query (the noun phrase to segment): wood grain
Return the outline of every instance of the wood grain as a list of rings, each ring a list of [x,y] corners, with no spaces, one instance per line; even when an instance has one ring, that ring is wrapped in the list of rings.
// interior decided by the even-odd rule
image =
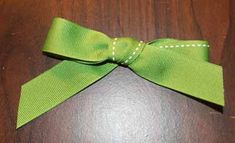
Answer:
[[[42,0],[35,1],[29,0],[0,0],[0,126],[0,143],[99,143],[172,143],[230,143],[235,142],[235,60],[235,1],[231,0],[127,0]],[[20,86],[59,62],[42,54],[41,50],[52,20],[56,16],[64,17],[87,27],[104,32],[113,37],[128,36],[148,41],[158,38],[167,37],[183,39],[206,39],[211,43],[210,54],[211,62],[222,65],[224,69],[224,80],[226,104],[222,111],[218,107],[153,84],[139,77],[126,68],[120,67],[98,82],[54,109],[19,129],[15,130],[17,110],[20,94]]]

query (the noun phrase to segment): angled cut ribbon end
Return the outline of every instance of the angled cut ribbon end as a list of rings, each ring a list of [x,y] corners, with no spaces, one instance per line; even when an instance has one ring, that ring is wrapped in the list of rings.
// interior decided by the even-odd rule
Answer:
[[[30,118],[29,113],[29,111],[27,115],[26,111],[27,112],[25,108],[30,107],[27,104],[27,94],[25,94],[24,85],[21,87],[21,93],[20,100],[18,108],[17,121],[16,125],[16,129],[20,128],[21,127],[27,123],[34,119],[35,118]]]

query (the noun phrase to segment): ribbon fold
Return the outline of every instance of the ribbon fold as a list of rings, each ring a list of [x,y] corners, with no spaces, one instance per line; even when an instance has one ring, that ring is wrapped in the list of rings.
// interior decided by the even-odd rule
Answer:
[[[208,62],[208,42],[199,40],[179,40],[167,38],[165,39],[160,39],[147,43],[130,38],[111,38],[100,32],[85,28],[67,20],[59,18],[54,19],[44,46],[43,51],[47,53],[59,56],[64,60],[52,68],[22,86],[17,121],[17,128],[18,128],[51,109],[106,75],[116,68],[119,64],[128,67],[137,74],[145,79],[157,84],[209,102],[224,106],[223,79],[222,67]]]

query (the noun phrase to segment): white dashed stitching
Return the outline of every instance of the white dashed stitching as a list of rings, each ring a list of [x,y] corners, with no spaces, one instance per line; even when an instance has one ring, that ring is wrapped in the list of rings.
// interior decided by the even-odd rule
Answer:
[[[112,43],[112,60],[115,61],[115,48],[117,47],[115,47],[117,39],[118,38],[114,38],[114,41]]]
[[[161,45],[160,48],[173,48],[186,47],[191,47],[189,46],[196,47],[209,47],[209,45],[207,44],[193,44],[189,45],[191,44],[185,44],[187,45],[181,44],[183,45]]]
[[[133,53],[128,57],[129,58],[125,60],[123,64],[122,62],[123,65],[125,63],[126,65],[129,61],[129,59],[130,61],[139,49],[143,42],[144,41],[140,41],[138,45],[135,49],[135,51],[133,51]]]

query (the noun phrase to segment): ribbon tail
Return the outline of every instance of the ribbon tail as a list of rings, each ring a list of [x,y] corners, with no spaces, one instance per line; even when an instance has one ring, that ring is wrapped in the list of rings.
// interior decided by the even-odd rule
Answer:
[[[20,101],[18,111],[17,121],[17,125],[16,129],[20,127],[44,113],[48,111],[69,98],[85,88],[101,78],[106,75],[114,69],[118,65],[109,63],[101,65],[94,65],[96,66],[90,65],[82,64],[72,61],[63,61],[55,66],[51,69],[40,75],[34,79],[28,82],[22,86],[21,93]]]
[[[133,71],[142,77],[155,83],[181,92],[197,98],[211,102],[220,105],[224,106],[224,99],[223,78],[223,74],[222,67],[202,60],[197,60],[194,58],[189,58],[183,54],[179,54],[173,51],[167,49],[151,46],[153,45],[146,45],[139,57],[132,63],[129,66]]]

